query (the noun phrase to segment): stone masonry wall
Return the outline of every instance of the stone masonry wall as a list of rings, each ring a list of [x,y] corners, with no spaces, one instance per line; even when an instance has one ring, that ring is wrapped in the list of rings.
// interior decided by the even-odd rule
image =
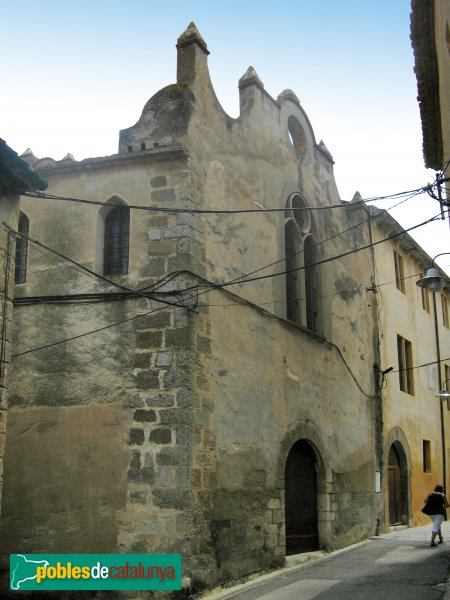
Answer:
[[[13,235],[7,232],[2,224],[0,232],[0,254],[1,258],[0,277],[0,317],[1,339],[0,366],[0,515],[2,508],[3,476],[3,459],[5,451],[7,411],[8,407],[8,367],[11,356],[11,335],[13,304],[12,305],[14,285],[15,247]],[[1,223],[5,222],[12,228],[17,229],[18,211],[18,197],[0,197],[0,215]]]

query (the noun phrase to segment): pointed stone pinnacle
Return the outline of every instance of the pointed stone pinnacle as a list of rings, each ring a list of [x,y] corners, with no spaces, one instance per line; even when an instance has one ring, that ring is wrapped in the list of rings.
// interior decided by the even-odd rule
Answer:
[[[264,88],[264,85],[253,66],[249,66],[244,75],[240,78],[238,83],[240,87],[248,85],[252,83],[256,83],[258,85],[262,88]]]
[[[188,26],[184,32],[178,37],[176,46],[179,47],[185,46],[189,44],[196,43],[203,49],[206,54],[210,54],[207,48],[207,44],[199,32],[193,20]]]
[[[353,203],[358,203],[363,201],[363,199],[359,191],[356,191],[351,201]]]
[[[331,153],[323,141],[322,139],[319,143],[319,146],[322,150],[324,152],[333,160],[332,154]]]

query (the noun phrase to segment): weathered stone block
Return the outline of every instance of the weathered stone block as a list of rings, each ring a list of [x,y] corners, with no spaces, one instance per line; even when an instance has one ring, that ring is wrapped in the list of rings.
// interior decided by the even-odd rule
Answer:
[[[156,359],[156,365],[157,367],[161,367],[170,366],[172,363],[172,352],[164,352],[162,353],[158,353]]]
[[[174,257],[170,258],[168,262],[168,272],[174,272],[172,271],[182,270],[197,271],[198,259],[189,254],[181,253],[177,253]]]
[[[187,225],[178,225],[168,229],[166,229],[164,233],[164,238],[173,238],[188,237],[193,234],[193,230]]]
[[[196,240],[191,237],[182,237],[177,239],[176,245],[177,249],[177,253],[190,255],[200,260],[205,260],[205,253],[204,244]]]
[[[153,388],[159,388],[159,371],[153,370],[149,371],[142,371],[136,374],[136,387],[143,390]]]
[[[138,422],[155,422],[156,420],[156,414],[154,410],[142,410],[140,409],[135,411],[134,416],[134,420]]]
[[[154,200],[160,202],[170,202],[176,200],[175,188],[170,188],[168,189],[152,191],[151,196],[152,200]]]
[[[130,431],[130,443],[139,445],[143,444],[144,440],[144,432],[142,429],[132,428]]]
[[[165,372],[164,377],[164,387],[167,389],[182,387],[187,387],[191,385],[193,377],[193,375],[190,371],[172,367],[169,371]]]
[[[132,454],[132,458],[130,463],[130,467],[133,468],[140,468],[141,464],[141,462],[140,451],[134,450]]]
[[[175,468],[172,466],[161,466],[158,468],[158,472],[157,483],[162,487],[173,487],[175,480]]]
[[[183,466],[188,464],[189,460],[189,455],[186,447],[166,447],[168,446],[162,448],[156,458],[157,465],[171,465],[176,466],[178,465]]]
[[[186,491],[175,489],[169,489],[165,490],[157,489],[153,491],[153,500],[155,505],[161,508],[171,508],[180,510],[184,510],[188,505],[188,496]]]
[[[135,353],[133,357],[133,367],[137,369],[149,369],[151,365],[151,361],[152,355],[150,352],[146,352],[142,353]]]
[[[187,424],[192,422],[192,417],[191,412],[185,409],[179,408],[174,408],[172,409],[166,409],[160,411],[160,420],[161,424]]]
[[[167,185],[167,180],[166,176],[153,176],[155,177],[151,177],[150,182],[151,187],[162,187]]]
[[[199,427],[195,427],[191,424],[187,425],[177,425],[175,429],[176,433],[176,443],[180,445],[190,445],[194,446],[200,443],[201,435],[201,431]]]
[[[270,509],[281,509],[281,503],[279,499],[277,498],[270,498],[267,504],[267,508]]]
[[[162,231],[161,228],[149,228],[148,231],[148,236],[149,240],[160,240],[162,235]]]
[[[172,239],[163,240],[156,241],[149,241],[147,245],[147,252],[149,256],[166,256],[174,253],[176,249],[176,241]]]
[[[138,469],[134,468],[130,468],[128,472],[127,478],[129,482],[135,483],[148,484],[153,484],[155,480],[154,468],[150,467],[145,467]]]
[[[165,215],[151,214],[151,215],[148,220],[148,223],[149,227],[153,227],[160,228],[166,226],[169,220],[169,217]]]
[[[162,277],[166,273],[164,265],[164,260],[161,258],[149,258],[142,266],[140,272],[140,277]]]
[[[150,329],[162,329],[170,326],[170,312],[166,311],[159,311],[156,313],[147,315],[140,317],[136,320],[136,327],[137,331],[145,330]]]
[[[185,327],[178,329],[169,329],[166,333],[166,346],[169,348],[190,348],[192,342],[193,336],[192,331],[190,327]]]
[[[143,399],[136,395],[137,396],[128,397],[124,399],[123,404],[124,408],[136,408],[143,407],[144,403]]]
[[[196,400],[196,396],[192,390],[188,388],[182,388],[177,391],[177,406],[183,408],[188,407],[193,405]]]
[[[284,511],[280,510],[273,510],[272,513],[272,522],[276,524],[279,524],[284,522]]]
[[[204,233],[205,227],[203,221],[199,217],[194,214],[188,213],[181,213],[179,216],[179,220],[180,224],[185,224],[190,226],[194,228],[203,233]]]
[[[149,441],[158,444],[170,444],[172,439],[172,433],[170,429],[155,429],[150,432]]]
[[[166,394],[158,394],[147,399],[146,402],[147,406],[162,407],[167,407],[174,406],[174,399],[172,395]]]
[[[146,349],[159,349],[162,344],[162,331],[139,331],[139,329],[136,333],[136,344],[137,348]]]

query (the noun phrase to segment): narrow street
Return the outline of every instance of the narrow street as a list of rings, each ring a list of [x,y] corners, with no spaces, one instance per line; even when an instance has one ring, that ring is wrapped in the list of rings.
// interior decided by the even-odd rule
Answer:
[[[450,599],[450,522],[445,522],[443,527],[444,543],[435,548],[429,546],[431,526],[402,530],[377,537],[343,550],[324,556],[319,553],[308,562],[295,567],[288,567],[269,575],[263,576],[225,590],[215,590],[200,596],[201,600],[363,600],[427,600]],[[296,560],[291,556],[290,561]]]

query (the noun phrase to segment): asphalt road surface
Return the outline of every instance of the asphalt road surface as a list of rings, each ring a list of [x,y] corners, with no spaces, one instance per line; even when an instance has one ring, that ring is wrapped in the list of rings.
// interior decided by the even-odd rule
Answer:
[[[427,600],[450,599],[450,523],[446,522],[443,527],[444,543],[435,548],[429,547],[431,526],[403,530],[371,539],[366,542],[310,562],[301,566],[281,570],[274,573],[225,590],[217,590],[201,596],[202,600],[367,600]]]

